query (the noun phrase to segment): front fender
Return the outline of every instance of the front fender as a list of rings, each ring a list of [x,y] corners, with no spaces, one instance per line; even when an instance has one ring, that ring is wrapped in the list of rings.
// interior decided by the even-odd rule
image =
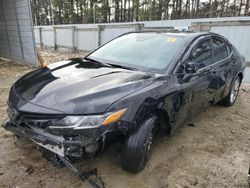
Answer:
[[[175,87],[171,85],[168,86],[167,82],[170,81],[165,78],[166,79],[158,79],[154,82],[146,87],[121,99],[115,103],[110,106],[109,111],[114,111],[118,109],[124,108],[128,109],[124,116],[123,116],[121,120],[129,123],[134,125],[135,126],[139,124],[144,119],[152,113],[153,113],[157,110],[162,109],[164,109],[165,105],[164,107],[165,101],[167,96],[175,91]]]

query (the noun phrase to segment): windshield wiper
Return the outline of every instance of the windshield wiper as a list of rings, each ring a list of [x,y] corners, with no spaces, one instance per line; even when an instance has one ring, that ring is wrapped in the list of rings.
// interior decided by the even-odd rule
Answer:
[[[97,63],[104,65],[108,67],[110,67],[112,66],[106,63],[101,62],[91,58],[85,57],[84,58],[84,59]]]
[[[84,59],[97,63],[102,64],[109,67],[114,67],[126,69],[131,70],[139,70],[137,68],[126,66],[117,64],[107,63],[101,62],[94,59],[88,57],[84,57]]]
[[[139,70],[136,68],[127,66],[116,64],[106,63],[109,65],[113,67],[122,68],[122,69],[135,70]]]

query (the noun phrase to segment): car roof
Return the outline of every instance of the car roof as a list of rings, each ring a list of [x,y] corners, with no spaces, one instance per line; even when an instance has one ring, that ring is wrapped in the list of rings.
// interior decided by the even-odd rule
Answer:
[[[210,32],[195,32],[189,31],[185,32],[175,31],[153,30],[146,31],[148,30],[144,31],[134,31],[126,33],[124,34],[136,33],[140,34],[141,33],[153,33],[157,34],[157,33],[161,34],[165,34],[177,36],[181,36],[185,38],[193,39],[203,36],[212,35],[216,35],[224,38],[224,37],[216,33]]]

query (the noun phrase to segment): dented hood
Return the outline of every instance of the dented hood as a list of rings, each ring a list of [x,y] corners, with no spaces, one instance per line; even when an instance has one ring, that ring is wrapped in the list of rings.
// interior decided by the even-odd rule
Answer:
[[[141,89],[152,83],[153,81],[154,74],[151,74],[143,72],[124,69],[111,67],[81,59],[72,59],[70,60],[64,61],[52,64],[48,67],[39,69],[24,76],[15,83],[13,89],[20,99],[24,101],[18,107],[23,111],[29,112],[40,111],[34,109],[37,104],[37,109],[44,108],[42,107],[59,112],[69,114],[83,114],[102,113],[113,103],[123,97]]]

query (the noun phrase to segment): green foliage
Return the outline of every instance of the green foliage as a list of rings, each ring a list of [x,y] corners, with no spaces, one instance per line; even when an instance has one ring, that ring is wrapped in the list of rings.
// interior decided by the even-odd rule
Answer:
[[[194,18],[228,16],[250,15],[249,8],[249,0],[239,0],[235,1],[225,0],[207,0],[203,1],[199,0],[31,0],[33,20],[35,25],[67,24],[88,23],[99,23],[120,22],[143,21],[154,20],[173,19]]]

